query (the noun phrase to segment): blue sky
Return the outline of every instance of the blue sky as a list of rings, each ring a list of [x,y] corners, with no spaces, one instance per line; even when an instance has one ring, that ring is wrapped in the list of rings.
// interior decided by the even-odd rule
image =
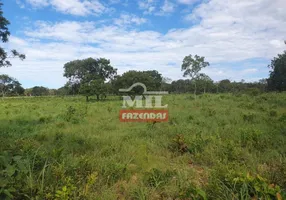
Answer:
[[[62,87],[67,80],[63,77],[63,65],[68,61],[90,57],[98,58],[103,57],[110,59],[113,66],[117,68],[120,75],[127,70],[143,70],[156,69],[165,76],[174,80],[182,78],[181,65],[184,56],[191,54],[204,55],[211,65],[203,71],[216,81],[226,78],[237,81],[244,79],[248,81],[255,81],[268,76],[268,65],[273,57],[285,49],[284,41],[286,34],[286,0],[280,0],[187,0],[83,0],[3,0],[4,16],[11,21],[10,29],[11,35],[9,43],[5,44],[6,49],[16,49],[26,54],[26,61],[12,60],[13,66],[9,68],[1,68],[0,73],[6,73],[16,78],[26,87],[40,85],[52,88]]]

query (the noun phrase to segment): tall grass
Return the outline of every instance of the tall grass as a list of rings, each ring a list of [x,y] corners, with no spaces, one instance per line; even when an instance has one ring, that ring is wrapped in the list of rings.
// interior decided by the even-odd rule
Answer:
[[[286,180],[286,93],[276,94],[269,93],[255,96],[223,94],[206,94],[198,96],[196,100],[190,95],[171,95],[164,97],[164,103],[169,104],[170,122],[153,124],[143,123],[120,123],[118,118],[122,103],[117,97],[101,102],[92,102],[86,103],[82,97],[67,97],[7,98],[0,102],[0,150],[1,182],[0,199],[189,199],[278,199],[285,198]]]

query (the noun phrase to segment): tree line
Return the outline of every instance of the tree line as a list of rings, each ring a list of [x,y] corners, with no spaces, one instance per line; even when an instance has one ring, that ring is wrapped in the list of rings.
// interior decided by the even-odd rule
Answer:
[[[184,58],[181,68],[184,77],[188,77],[191,79],[183,79],[172,81],[155,70],[141,71],[131,70],[126,72],[121,75],[117,75],[117,69],[113,67],[108,59],[102,58],[98,59],[90,58],[68,62],[64,66],[64,76],[69,80],[65,85],[54,92],[58,95],[85,95],[88,102],[90,96],[96,96],[96,100],[104,99],[108,95],[119,95],[119,89],[124,88],[128,88],[135,83],[140,82],[145,84],[149,91],[166,91],[177,94],[182,93],[194,93],[194,95],[204,93],[245,93],[255,95],[264,92],[273,91],[277,91],[281,92],[286,90],[286,50],[284,53],[274,58],[269,66],[270,70],[270,75],[268,79],[262,79],[256,82],[246,82],[242,80],[238,82],[226,79],[215,82],[207,75],[201,72],[202,69],[210,65],[205,60],[205,58],[197,55],[193,56],[189,55]],[[143,92],[141,87],[137,87],[131,91],[135,94],[139,94]]]
[[[246,82],[243,80],[237,82],[226,79],[215,82],[208,75],[199,72],[203,67],[207,67],[209,63],[205,62],[203,57],[196,56],[192,57],[191,55],[185,57],[181,68],[183,72],[183,76],[189,76],[191,79],[183,79],[172,81],[170,78],[164,77],[156,70],[141,71],[131,70],[126,72],[121,75],[117,75],[117,69],[113,67],[108,59],[102,58],[97,59],[89,58],[81,60],[77,60],[69,62],[64,65],[64,75],[68,80],[64,86],[58,89],[49,89],[41,86],[37,86],[27,89],[23,89],[17,80],[6,75],[0,75],[0,91],[3,96],[11,96],[24,95],[28,96],[67,95],[85,95],[87,102],[91,96],[95,96],[97,100],[105,99],[109,95],[120,95],[119,89],[124,88],[128,88],[133,84],[139,82],[144,83],[149,91],[167,91],[174,94],[191,93],[197,94],[208,93],[245,93],[255,95],[263,92],[274,91],[286,91],[286,50],[283,55],[279,55],[272,60],[270,67],[270,75],[268,79],[262,79],[256,82]],[[141,87],[136,87],[131,91],[135,94],[139,94],[143,92]]]

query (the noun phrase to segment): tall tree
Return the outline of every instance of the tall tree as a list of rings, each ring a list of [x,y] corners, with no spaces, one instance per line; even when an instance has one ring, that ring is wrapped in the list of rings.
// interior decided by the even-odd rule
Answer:
[[[7,59],[11,58],[18,57],[22,60],[26,59],[24,54],[21,54],[15,50],[11,50],[11,52],[9,53],[4,50],[4,48],[0,47],[0,67],[7,67],[11,66],[11,62]],[[0,40],[4,43],[8,42],[8,37],[9,39],[10,33],[8,27],[8,25],[11,23],[3,16],[3,12],[2,8],[3,4],[4,3],[0,2]]]
[[[195,87],[194,92],[195,99],[196,97],[197,88],[196,84],[196,80],[199,75],[199,73],[201,69],[206,67],[209,66],[209,62],[207,62],[205,61],[205,57],[203,57],[196,55],[194,57],[190,54],[191,55],[186,56],[183,61],[182,65],[181,70],[184,71],[183,77],[189,76],[190,77],[194,80]]]
[[[274,58],[269,66],[270,70],[271,68],[270,75],[270,76],[268,80],[268,85],[270,90],[276,90],[281,92],[282,91],[286,91],[286,52],[285,50],[283,54],[278,54],[278,57],[274,57]]]
[[[0,76],[0,90],[2,97],[3,97],[7,95],[22,95],[24,93],[24,89],[21,86],[21,85],[16,79],[9,76],[5,74],[1,75]]]
[[[117,69],[113,68],[110,63],[110,62],[111,61],[104,58],[95,59],[93,58],[89,58],[81,60],[77,60],[69,62],[64,65],[64,76],[68,78],[70,84],[79,84],[80,88],[80,93],[84,95],[85,95],[87,100],[89,96],[96,95],[98,100],[99,100],[99,98],[98,91],[103,92],[103,90],[95,90],[90,87],[102,88],[102,81],[104,82],[108,79],[113,79],[114,77],[117,73]]]

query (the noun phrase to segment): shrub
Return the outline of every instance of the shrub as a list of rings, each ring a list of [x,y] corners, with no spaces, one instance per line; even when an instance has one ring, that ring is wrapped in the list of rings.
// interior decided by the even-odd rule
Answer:
[[[256,149],[260,149],[262,151],[263,149],[260,148],[264,147],[266,145],[264,141],[264,140],[268,138],[266,138],[265,134],[263,134],[263,132],[258,129],[254,129],[244,128],[240,130],[240,138],[241,146],[243,147],[247,147],[245,146],[250,145],[256,148]]]
[[[0,168],[1,184],[0,195],[0,199],[9,199],[20,198],[24,198],[23,191],[23,186],[25,178],[28,176],[28,165],[27,161],[22,158],[22,156],[16,155],[13,156],[12,154],[6,151],[1,153],[0,158]]]
[[[70,122],[74,124],[76,124],[83,120],[84,118],[87,114],[87,107],[78,107],[78,108],[71,106],[69,106],[66,111],[64,115],[64,117],[65,121]]]
[[[208,187],[209,190],[212,190],[212,194],[211,196],[215,199],[269,199],[273,199],[281,200],[285,198],[285,194],[278,185],[272,184],[266,179],[257,174],[255,175],[250,175],[250,173],[242,174],[238,174],[230,170],[227,174],[222,175],[216,179],[212,179],[218,184],[211,183]]]
[[[203,139],[200,132],[198,134],[197,132],[195,139],[189,142],[188,149],[190,153],[194,154],[202,152],[209,143],[210,141],[210,139]]]
[[[172,142],[169,147],[173,152],[185,153],[189,151],[188,146],[187,146],[183,135],[177,135],[172,141]]]
[[[233,188],[234,196],[238,197],[238,199],[254,199],[252,198],[259,199],[273,199],[277,198],[278,199],[282,199],[282,192],[279,186],[275,185],[276,184],[271,184],[264,178],[258,175],[252,176],[248,173],[247,175],[243,175],[239,177],[234,178],[231,182],[231,184]]]

